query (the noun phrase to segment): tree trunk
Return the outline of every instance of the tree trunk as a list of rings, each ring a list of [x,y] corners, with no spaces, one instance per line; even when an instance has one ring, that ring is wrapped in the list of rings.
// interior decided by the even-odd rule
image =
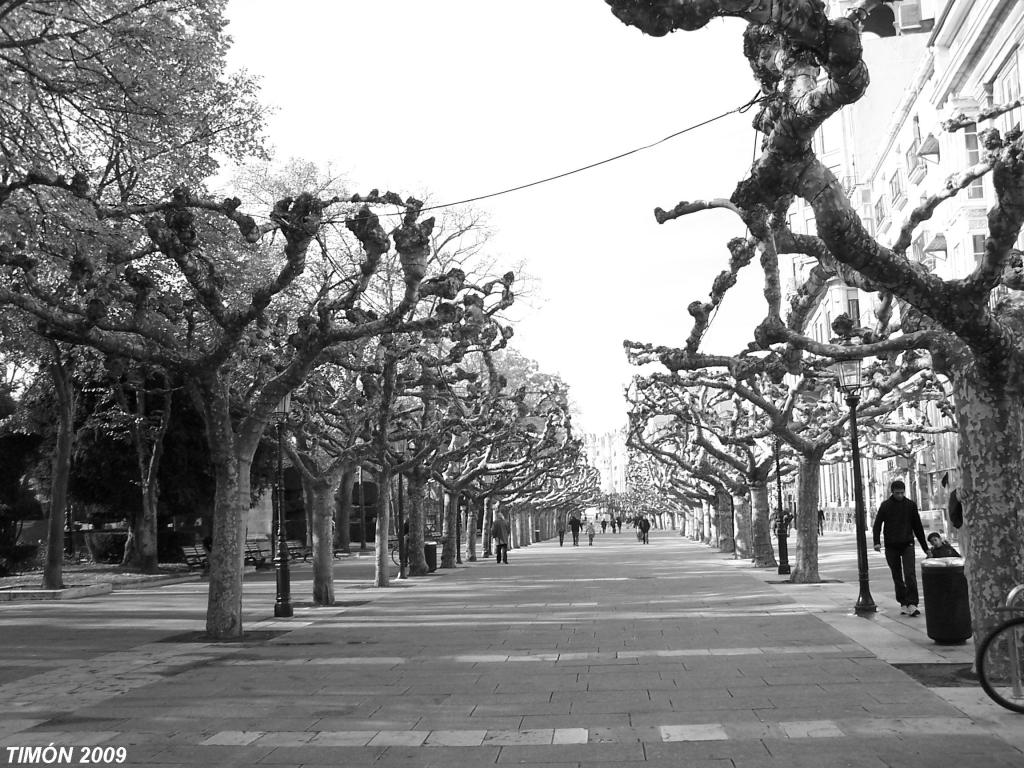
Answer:
[[[172,402],[172,393],[166,376],[161,375],[163,392],[160,416],[156,434],[150,439],[142,428],[142,420],[148,416],[147,392],[143,386],[136,390],[135,418],[131,429],[132,439],[135,448],[142,496],[142,510],[130,518],[128,536],[121,565],[152,573],[158,569],[158,474],[163,451],[163,440],[170,422]],[[130,413],[130,405],[123,386],[118,382],[115,391],[118,401],[125,413]]]
[[[751,508],[749,496],[745,496],[736,503],[735,535],[735,554],[738,559],[747,559],[753,557],[753,551],[751,529],[752,521]]]
[[[74,423],[75,400],[70,371],[61,360],[60,351],[55,350],[55,359],[49,367],[57,400],[58,414],[58,424],[56,444],[52,460],[52,471],[50,501],[47,526],[46,556],[42,577],[42,589],[63,589],[64,537],[68,486],[74,437]]]
[[[474,563],[477,559],[477,517],[476,510],[480,501],[473,497],[467,497],[466,512],[466,524],[467,560]]]
[[[229,641],[242,639],[242,582],[245,529],[244,522],[243,494],[248,500],[250,487],[248,474],[250,462],[240,462],[236,454],[226,382],[217,380],[207,385],[203,394],[203,406],[208,442],[215,481],[212,540],[214,544],[209,556],[209,585],[206,630],[209,637],[215,640]]]
[[[496,498],[492,496],[487,496],[484,501],[483,538],[483,554],[485,558],[489,558],[493,554],[491,546],[492,542],[491,529],[493,522],[494,505],[498,503]]]
[[[457,501],[459,495],[449,493],[442,489],[442,500],[444,523],[444,532],[442,554],[440,568],[453,568],[456,564]]]
[[[768,493],[766,483],[762,481],[749,484],[752,506],[753,562],[754,567],[777,567],[778,563],[771,543],[770,532]]]
[[[313,602],[317,605],[329,606],[335,604],[335,596],[333,580],[333,500],[337,488],[327,479],[308,483],[304,481],[303,485],[308,487],[308,496],[311,500],[310,516],[312,520]]]
[[[336,529],[337,540],[334,544],[340,552],[349,553],[351,542],[350,530],[353,507],[352,499],[356,476],[356,466],[345,467],[339,491],[338,518]]]
[[[374,586],[379,587],[389,587],[392,563],[388,545],[390,521],[390,509],[392,490],[392,469],[385,459],[381,470],[378,474],[378,493],[377,516],[375,535],[376,552],[375,557],[375,575]]]
[[[157,531],[158,485],[155,476],[144,478],[142,486],[142,508],[140,514],[132,516],[132,521],[121,565],[147,573],[158,571]]]
[[[407,545],[409,576],[423,576],[429,574],[429,568],[425,558],[424,547],[424,519],[423,510],[426,493],[426,486],[428,478],[425,472],[414,469],[407,475],[406,498],[406,510],[409,526],[409,534],[407,540]]]
[[[735,545],[733,511],[732,499],[725,491],[716,493],[716,513],[718,537],[717,544],[719,551],[726,553],[734,553]]]
[[[1024,486],[1021,481],[1021,468],[1024,464],[1024,418],[1020,400],[1018,376],[1007,376],[1007,371],[994,372],[986,382],[970,364],[952,372],[957,409],[962,486],[958,494],[964,506],[964,526],[968,535],[962,537],[975,644],[979,644],[984,635],[995,623],[1004,619],[995,609],[1004,604],[1009,591],[1020,582],[1024,567],[1022,532],[1024,525]]]
[[[820,458],[816,453],[810,456],[801,455],[798,472],[798,497],[795,524],[796,528],[795,551],[790,551],[791,573],[790,582],[795,583],[820,583],[818,561],[818,520],[817,511],[819,507]]]

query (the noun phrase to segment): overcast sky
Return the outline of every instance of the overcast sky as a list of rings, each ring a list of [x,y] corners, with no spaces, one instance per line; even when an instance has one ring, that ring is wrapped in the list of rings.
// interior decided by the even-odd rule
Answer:
[[[602,0],[519,0],[499,3],[477,0],[293,0],[231,0],[229,14],[234,45],[229,64],[261,76],[264,101],[279,109],[269,126],[277,158],[299,157],[335,166],[358,192],[376,187],[445,203],[487,194],[579,168],[650,143],[745,103],[757,91],[741,52],[742,21],[720,20],[699,31],[652,39],[618,22]],[[727,197],[752,162],[754,135],[750,114],[736,114],[635,155],[569,177],[477,203],[496,232],[489,246],[500,266],[524,262],[538,285],[516,327],[515,347],[569,383],[586,431],[606,431],[626,424],[622,389],[633,372],[621,351],[623,338],[680,346],[692,327],[685,305],[706,297],[713,278],[727,263],[726,241],[745,232],[735,216],[715,211],[658,226],[651,212],[686,199]],[[716,318],[705,349],[725,353],[739,350],[764,311],[759,272],[753,267]]]

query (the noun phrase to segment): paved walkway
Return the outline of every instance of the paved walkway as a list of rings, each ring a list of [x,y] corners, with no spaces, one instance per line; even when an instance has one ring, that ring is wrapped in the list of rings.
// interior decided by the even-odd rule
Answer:
[[[381,589],[372,588],[370,558],[351,558],[337,566],[339,605],[320,609],[301,602],[310,592],[308,565],[295,567],[296,616],[289,620],[273,620],[274,575],[265,572],[247,577],[245,607],[249,639],[239,646],[196,642],[205,609],[205,584],[194,583],[125,590],[75,601],[0,604],[0,765],[32,763],[38,746],[74,747],[73,758],[54,764],[81,764],[83,755],[115,763],[123,746],[126,765],[449,766],[524,765],[754,768],[951,766],[996,768],[1024,766],[1024,719],[992,704],[977,687],[927,688],[891,664],[970,661],[972,646],[937,646],[924,635],[924,618],[899,617],[882,557],[872,558],[872,590],[881,610],[872,620],[848,615],[856,596],[853,537],[826,535],[822,545],[823,577],[842,581],[804,586],[782,583],[783,577],[730,559],[668,531],[654,531],[646,547],[628,532],[599,534],[593,548],[548,542],[510,553],[508,566],[484,561]]]

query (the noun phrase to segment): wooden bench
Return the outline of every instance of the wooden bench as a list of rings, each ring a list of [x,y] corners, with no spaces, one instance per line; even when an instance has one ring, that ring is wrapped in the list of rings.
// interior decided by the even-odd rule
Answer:
[[[302,542],[298,540],[286,540],[286,545],[291,559],[301,559],[304,561],[308,561],[312,554],[311,548],[307,546]]]
[[[258,568],[263,567],[273,560],[273,550],[269,541],[265,539],[247,539],[245,543],[245,555],[244,559],[245,563],[253,565]]]
[[[208,554],[203,546],[182,546],[181,551],[183,559],[189,570],[197,569],[201,569],[205,570],[208,566]]]

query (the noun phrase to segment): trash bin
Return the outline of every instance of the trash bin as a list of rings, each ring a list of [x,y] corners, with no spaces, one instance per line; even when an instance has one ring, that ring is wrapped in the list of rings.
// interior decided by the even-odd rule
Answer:
[[[431,542],[424,542],[424,555],[428,568],[429,572],[434,572],[437,568],[437,547],[436,542],[429,541]]]
[[[534,529],[533,533],[534,535],[534,543],[539,543],[541,540],[541,530],[539,529]]]
[[[921,563],[921,570],[927,635],[937,643],[944,644],[962,643],[972,636],[972,625],[968,597],[968,588],[964,570],[964,559],[960,557],[928,558]]]

